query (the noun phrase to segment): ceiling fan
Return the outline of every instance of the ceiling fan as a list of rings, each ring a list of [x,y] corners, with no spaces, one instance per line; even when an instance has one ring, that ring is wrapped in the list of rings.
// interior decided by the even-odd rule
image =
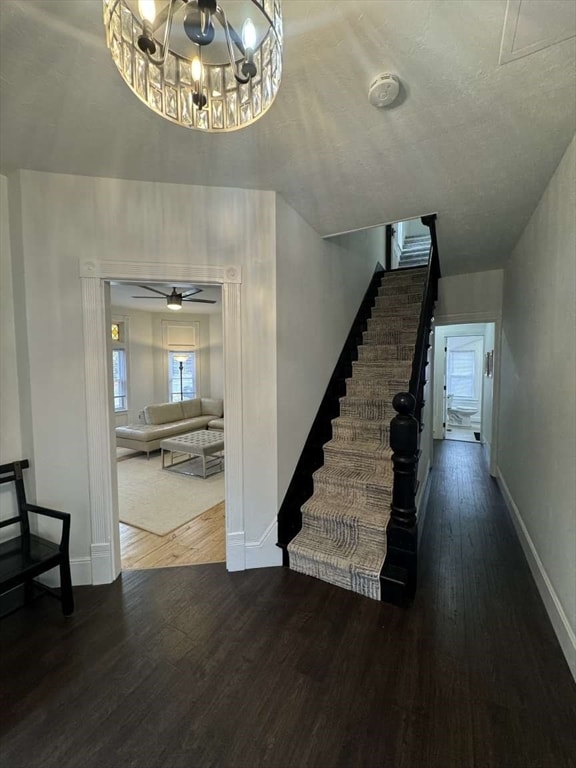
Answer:
[[[175,286],[170,294],[165,293],[149,286],[143,285],[137,285],[137,287],[159,294],[159,296],[134,296],[131,298],[142,299],[157,299],[163,297],[166,301],[167,307],[172,310],[181,310],[183,301],[200,303],[215,304],[216,300],[189,298],[203,291],[196,287],[185,293],[178,292]]]

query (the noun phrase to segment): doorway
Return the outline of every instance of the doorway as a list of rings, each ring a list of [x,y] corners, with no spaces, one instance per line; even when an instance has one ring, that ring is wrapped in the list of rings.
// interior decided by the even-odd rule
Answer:
[[[195,429],[210,430],[208,419],[200,414],[202,402],[210,406],[214,416],[222,417],[223,390],[222,307],[220,286],[162,283],[147,284],[111,281],[110,300],[114,419],[121,447],[115,447],[122,570],[129,570],[225,562],[225,544],[224,459],[210,460],[210,476],[200,477],[185,454],[179,454],[175,466],[163,461],[157,439],[151,452],[130,446],[131,440],[122,435],[125,429],[135,434],[141,429],[148,405],[157,410],[167,407],[169,419],[178,419],[175,411],[182,402],[181,423],[170,421],[159,426],[165,438],[179,438]],[[185,423],[197,404],[201,424]],[[182,300],[172,303],[173,293]]]
[[[496,326],[494,322],[479,323],[437,324],[434,331],[434,368],[433,427],[434,439],[464,441],[478,444],[485,452],[487,461],[491,466],[492,456],[494,408],[494,353],[496,334]]]
[[[108,341],[111,319],[106,297],[106,283],[113,280],[166,282],[173,280],[193,283],[221,285],[222,292],[223,357],[224,361],[224,410],[226,414],[226,445],[228,457],[225,479],[226,519],[226,562],[228,570],[243,570],[245,566],[242,425],[243,398],[242,393],[242,375],[241,270],[235,266],[210,266],[150,263],[144,264],[103,260],[82,262],[80,267],[85,355],[84,368],[86,389],[88,469],[92,539],[91,550],[92,584],[105,584],[114,581],[121,571],[116,474],[113,470],[115,455],[114,423],[109,394],[112,380]]]
[[[484,335],[456,336],[446,335],[444,351],[443,420],[443,438],[468,442],[480,442],[482,417],[482,363],[484,352]]]

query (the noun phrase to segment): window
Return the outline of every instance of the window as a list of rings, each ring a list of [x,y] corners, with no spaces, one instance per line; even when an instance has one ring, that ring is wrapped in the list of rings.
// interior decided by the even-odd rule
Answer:
[[[127,355],[125,339],[125,322],[113,322],[111,327],[112,349],[112,366],[113,386],[114,412],[126,411],[128,407],[127,398]]]
[[[114,411],[120,411],[127,410],[127,390],[126,367],[126,351],[123,349],[113,349],[112,354],[113,382],[114,388]]]
[[[475,383],[476,379],[475,362],[476,356],[474,350],[452,350],[448,352],[447,371],[447,393],[456,397],[471,398],[476,398],[476,390]]]
[[[196,356],[194,350],[168,350],[168,357],[169,387],[169,402],[178,402],[181,400],[191,399],[196,397]]]

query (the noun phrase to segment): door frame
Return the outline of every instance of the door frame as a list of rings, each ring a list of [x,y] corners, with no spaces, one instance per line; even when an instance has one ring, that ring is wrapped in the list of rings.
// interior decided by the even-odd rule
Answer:
[[[226,421],[226,446],[227,450],[225,482],[226,532],[226,562],[228,570],[241,570],[245,569],[243,478],[242,419],[243,408],[242,373],[241,268],[233,265],[219,266],[128,262],[107,260],[90,260],[80,262],[84,343],[84,370],[86,389],[89,502],[91,525],[91,542],[92,584],[112,583],[121,572],[117,479],[114,467],[116,459],[115,451],[114,412],[111,400],[111,364],[108,353],[110,309],[107,294],[111,280],[214,284],[222,285],[223,358],[224,366],[224,410]]]
[[[501,314],[496,312],[474,312],[464,313],[439,315],[434,318],[434,328],[449,325],[463,325],[479,323],[494,323],[494,362],[493,385],[492,432],[492,439],[490,450],[489,472],[491,476],[497,477],[498,455],[498,437],[500,394],[500,370],[501,348]],[[434,334],[433,359],[435,357],[436,339],[436,334]],[[434,404],[436,395],[433,385],[432,401]]]
[[[469,335],[467,334],[457,335],[451,336],[444,336],[445,344],[443,356],[444,361],[443,368],[443,381],[444,381],[442,393],[443,397],[443,439],[450,439],[446,435],[448,423],[447,406],[447,365],[448,357],[447,340],[451,338],[464,338]],[[482,339],[482,351],[481,360],[484,360],[485,346],[485,334],[479,334],[473,332],[469,334],[470,338],[475,338]],[[480,400],[481,426],[484,410],[484,393],[483,386],[480,395]]]

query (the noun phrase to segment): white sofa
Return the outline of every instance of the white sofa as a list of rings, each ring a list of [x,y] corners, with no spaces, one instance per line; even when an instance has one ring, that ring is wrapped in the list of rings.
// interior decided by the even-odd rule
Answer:
[[[144,408],[139,415],[140,423],[136,424],[116,427],[116,446],[145,452],[149,455],[150,451],[159,449],[161,441],[166,438],[201,429],[224,430],[223,405],[223,400],[208,398],[196,398],[179,402],[150,405]]]

